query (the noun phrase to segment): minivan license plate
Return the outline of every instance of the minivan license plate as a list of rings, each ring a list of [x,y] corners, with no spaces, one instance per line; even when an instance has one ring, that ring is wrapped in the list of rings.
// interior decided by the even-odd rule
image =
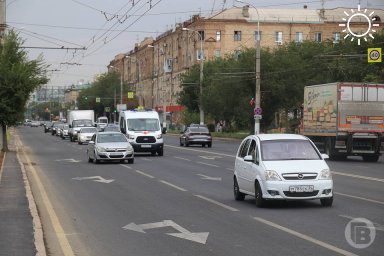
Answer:
[[[292,193],[311,192],[313,192],[314,188],[314,186],[312,185],[302,185],[298,186],[291,186],[289,187],[289,191]]]

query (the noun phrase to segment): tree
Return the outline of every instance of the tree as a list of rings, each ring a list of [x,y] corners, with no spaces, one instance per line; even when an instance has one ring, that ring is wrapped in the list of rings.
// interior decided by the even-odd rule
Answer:
[[[28,60],[27,52],[22,49],[21,47],[24,42],[15,32],[11,30],[4,37],[3,42],[0,46],[0,126],[2,127],[3,135],[3,151],[8,151],[8,146],[6,136],[7,126],[15,125],[22,120],[25,107],[31,93],[40,86],[48,82],[48,79],[46,75],[46,70],[47,66],[43,63],[42,55],[35,60]]]

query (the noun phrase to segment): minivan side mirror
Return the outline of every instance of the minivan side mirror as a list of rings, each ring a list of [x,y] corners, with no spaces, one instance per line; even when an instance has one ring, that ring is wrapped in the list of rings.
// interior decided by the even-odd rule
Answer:
[[[163,128],[162,129],[162,134],[166,134],[167,128],[165,127]]]

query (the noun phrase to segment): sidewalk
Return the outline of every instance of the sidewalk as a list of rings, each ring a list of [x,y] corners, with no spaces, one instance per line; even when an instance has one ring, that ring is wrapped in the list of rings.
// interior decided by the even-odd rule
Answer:
[[[30,211],[23,178],[22,170],[17,158],[17,154],[15,149],[14,140],[11,138],[9,145],[10,151],[5,154],[4,162],[2,168],[0,165],[0,212],[0,256],[32,256],[36,255],[36,250],[34,242],[34,235],[33,220]]]

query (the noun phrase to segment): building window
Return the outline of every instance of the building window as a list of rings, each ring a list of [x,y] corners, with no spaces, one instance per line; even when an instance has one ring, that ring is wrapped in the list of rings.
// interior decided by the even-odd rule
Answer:
[[[234,31],[234,41],[241,41],[241,31]]]
[[[320,32],[315,32],[315,39],[313,39],[317,42],[321,42],[322,40],[322,33]]]
[[[195,52],[197,52],[197,60],[205,59],[204,53],[204,49],[199,49]]]
[[[303,42],[303,32],[296,32],[295,41],[298,42]]]
[[[216,31],[216,41],[221,41],[221,31]]]
[[[204,31],[198,31],[199,37],[198,35],[199,39],[199,40],[203,40],[204,41],[205,40],[205,36]]]
[[[277,32],[275,32],[275,42],[279,44],[282,44],[283,40],[283,32],[279,31]]]
[[[216,49],[214,52],[215,59],[216,58],[220,58],[221,56],[221,50],[220,49]]]
[[[255,41],[260,40],[261,40],[262,36],[262,31],[255,31]]]
[[[340,33],[338,32],[333,32],[333,43],[338,43],[340,40]]]

